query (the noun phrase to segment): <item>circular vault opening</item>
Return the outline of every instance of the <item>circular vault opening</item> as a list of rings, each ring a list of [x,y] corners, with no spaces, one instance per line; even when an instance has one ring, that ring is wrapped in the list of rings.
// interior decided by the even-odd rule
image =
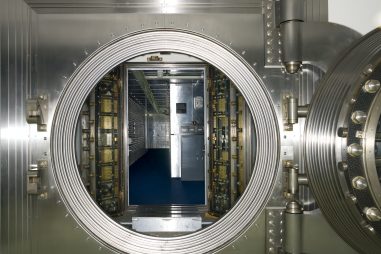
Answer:
[[[71,214],[85,230],[103,244],[117,252],[127,253],[204,253],[216,251],[224,247],[245,232],[260,214],[265,206],[273,189],[274,181],[277,172],[279,151],[278,142],[278,126],[272,103],[263,83],[253,69],[237,54],[231,49],[217,41],[202,35],[187,31],[179,30],[149,30],[125,35],[114,40],[100,48],[85,60],[72,75],[61,94],[52,123],[51,149],[53,173],[61,196]],[[207,228],[188,235],[168,238],[143,235],[127,229],[119,225],[100,209],[88,193],[81,180],[77,167],[75,149],[75,135],[77,122],[82,106],[88,95],[102,77],[115,66],[123,62],[143,54],[167,51],[191,55],[211,64],[222,71],[235,83],[245,99],[252,114],[257,137],[256,144],[257,149],[253,174],[245,192],[235,206],[220,220]]]

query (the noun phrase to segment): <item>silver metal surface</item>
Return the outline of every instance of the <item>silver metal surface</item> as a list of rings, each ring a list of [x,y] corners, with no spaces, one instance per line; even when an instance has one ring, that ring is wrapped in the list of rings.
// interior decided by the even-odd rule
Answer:
[[[149,114],[147,117],[148,121],[147,144],[147,148],[150,149],[165,148],[169,149],[170,147],[170,120],[168,115],[160,114]]]
[[[127,241],[135,245],[123,252],[140,253],[161,253],[169,249],[168,253],[185,253],[187,246],[173,247],[174,242],[201,243],[189,249],[190,253],[218,252],[225,253],[264,253],[267,231],[264,214],[258,215],[269,199],[271,204],[284,205],[282,196],[281,167],[277,167],[278,135],[282,143],[281,159],[290,157],[302,161],[302,151],[297,147],[303,140],[301,133],[304,122],[302,118],[292,132],[277,131],[276,124],[282,124],[280,100],[284,93],[295,92],[302,105],[308,104],[323,72],[340,51],[349,45],[352,37],[350,31],[338,26],[316,24],[308,26],[304,32],[308,43],[303,53],[321,68],[305,65],[303,72],[291,78],[282,73],[280,69],[265,70],[265,52],[264,16],[266,4],[261,1],[179,1],[179,6],[165,1],[101,1],[85,2],[81,1],[27,0],[32,10],[19,0],[10,1],[0,0],[1,90],[1,137],[0,226],[0,253],[32,253],[41,254],[54,252],[59,254],[76,253],[109,253],[122,252],[110,246],[116,243],[102,241],[112,233],[117,243],[123,244]],[[244,136],[255,141],[254,130],[259,127],[258,154],[247,150],[246,155],[256,162],[250,187],[233,211],[208,232],[203,230],[197,235],[163,240],[130,232],[118,226],[104,215],[98,217],[102,212],[86,198],[81,197],[80,202],[89,206],[80,210],[69,205],[68,200],[74,200],[77,194],[83,191],[75,177],[74,163],[72,151],[65,153],[66,159],[54,164],[56,172],[65,174],[66,166],[70,166],[70,180],[66,181],[67,187],[75,187],[74,193],[58,193],[51,163],[50,140],[51,123],[58,99],[72,74],[81,74],[82,64],[98,48],[124,34],[159,27],[186,29],[214,38],[217,43],[227,45],[245,64],[222,57],[225,51],[216,48],[213,56],[208,50],[198,57],[208,60],[223,70],[237,83],[250,105],[245,114],[253,112],[255,121]],[[350,249],[331,230],[320,217],[313,214],[308,221],[318,219],[316,223],[304,223],[306,253],[327,253],[334,248],[337,253],[351,253]],[[34,126],[30,127],[25,124],[25,99],[45,93],[49,95],[48,134],[38,133]],[[49,160],[48,168],[42,171],[42,188],[47,195],[43,200],[26,196],[26,172],[29,164],[34,164],[41,158]],[[306,4],[306,21],[328,21],[327,0],[309,0]],[[112,58],[105,58],[98,77],[88,75],[88,82],[83,82],[71,99],[80,94],[83,99],[91,83],[95,83],[111,66]],[[81,106],[79,101],[72,100],[72,105],[63,126],[74,124],[73,113]],[[303,188],[301,192],[314,208],[314,201],[309,192]],[[95,223],[91,228],[81,220],[86,215]],[[114,54],[122,61],[123,56],[133,56],[122,51]],[[254,80],[247,71],[253,67],[258,75]],[[100,230],[106,228],[107,234],[94,233],[95,226]],[[66,146],[73,140],[68,138],[59,145]],[[278,40],[274,40],[276,53],[279,47]],[[276,185],[270,199],[271,184]],[[282,240],[277,232],[275,236],[278,242]],[[208,240],[213,246],[205,249]],[[245,78],[235,76],[239,71]],[[273,109],[279,119],[274,120]],[[302,173],[304,163],[299,164]],[[273,220],[280,225],[282,220]],[[261,85],[256,82],[262,78]],[[239,223],[233,223],[239,217]],[[260,183],[256,188],[253,183]],[[314,236],[315,231],[320,237]]]
[[[302,24],[304,21],[304,0],[280,0],[280,34],[281,32],[280,40],[282,52],[281,57],[284,66],[287,73],[294,74],[298,72],[302,66],[303,55],[302,57]]]
[[[194,180],[200,181],[205,179],[205,173],[204,162],[205,155],[204,132],[205,126],[204,122],[205,114],[205,105],[204,86],[206,79],[205,68],[201,69],[195,67],[192,71],[196,71],[199,75],[189,81],[176,77],[176,82],[171,81],[170,86],[170,112],[171,146],[171,178],[179,177],[183,180],[189,181]],[[181,71],[181,69],[176,69],[176,71]],[[183,172],[186,175],[183,177]]]
[[[268,207],[265,209],[266,213],[266,253],[271,254],[279,253],[284,247],[284,207]]]
[[[147,150],[146,147],[145,133],[145,129],[146,120],[145,122],[146,115],[146,111],[143,107],[132,100],[132,99],[128,98],[128,120],[127,118],[128,126],[128,144],[129,148],[128,152],[129,160],[129,165],[131,165],[145,154]]]
[[[33,157],[29,146],[34,144],[34,151],[39,151],[38,157],[44,157],[42,147],[35,143],[44,142],[43,138],[47,134],[37,133],[36,126],[28,126],[25,120],[26,112],[26,100],[37,96],[36,86],[32,79],[32,51],[36,52],[35,35],[32,31],[31,24],[35,22],[36,16],[24,2],[20,0],[14,1],[1,1],[0,16],[0,111],[1,118],[0,127],[0,157],[1,161],[0,176],[0,253],[27,253],[30,249],[31,243],[31,235],[38,230],[31,228],[36,218],[36,212],[32,207],[37,197],[27,196],[27,173],[30,164],[36,164],[37,156]]]
[[[97,0],[90,3],[86,1],[64,0],[66,1],[48,0],[26,0],[27,3],[35,10],[39,13],[105,13],[113,12],[117,13],[121,12],[134,13],[257,13],[261,13],[262,7],[262,0],[240,0],[236,2],[232,2],[231,0],[214,1],[196,0],[191,1],[181,0],[174,1],[172,0],[150,0],[142,2],[138,0],[128,1],[130,2],[106,0]]]
[[[132,228],[138,232],[193,232],[198,230],[202,228],[202,221],[201,217],[132,217]]]
[[[372,189],[380,185],[375,173],[374,146],[375,133],[380,113],[373,111],[372,107],[375,94],[364,92],[361,85],[379,75],[377,69],[379,64],[381,31],[377,29],[358,41],[351,49],[350,53],[344,55],[332,68],[323,81],[312,102],[305,130],[306,134],[305,150],[307,171],[309,179],[309,185],[312,189],[322,211],[330,223],[343,238],[356,249],[364,253],[375,253],[381,248],[381,240],[375,232],[379,229],[377,223],[368,221],[364,218],[363,209],[375,203],[374,197],[380,195],[380,190]],[[364,125],[364,114],[358,112],[366,112],[375,117],[371,128],[367,128],[369,121]],[[339,128],[348,128],[347,135],[338,135]],[[377,184],[369,186],[367,179],[373,179]],[[321,121],[322,117],[328,121]]]
[[[100,49],[84,62],[70,79],[58,102],[52,127],[51,140],[53,171],[60,192],[71,212],[86,230],[108,246],[124,252],[145,253],[162,253],[169,249],[174,253],[202,253],[210,251],[215,251],[224,247],[224,243],[228,243],[247,228],[258,215],[263,208],[270,194],[277,167],[278,145],[277,125],[273,109],[267,93],[255,72],[236,54],[217,42],[189,32],[176,30],[154,30],[121,37]],[[159,237],[153,238],[136,234],[121,227],[100,211],[85,191],[80,181],[77,169],[73,163],[74,159],[69,151],[73,148],[70,141],[75,127],[74,123],[84,99],[95,84],[94,81],[98,79],[114,65],[137,55],[160,50],[165,50],[194,55],[224,71],[242,92],[252,113],[258,135],[257,140],[257,155],[252,178],[245,192],[234,208],[220,221],[196,233],[178,238],[163,239]],[[97,69],[92,69],[93,64],[97,64]],[[214,241],[209,241],[209,236],[213,236]],[[131,239],[127,243],[124,239]]]
[[[205,160],[204,137],[203,133],[196,135],[192,134],[188,135],[181,135],[180,141],[181,161],[180,166],[181,164],[181,181],[205,181]]]

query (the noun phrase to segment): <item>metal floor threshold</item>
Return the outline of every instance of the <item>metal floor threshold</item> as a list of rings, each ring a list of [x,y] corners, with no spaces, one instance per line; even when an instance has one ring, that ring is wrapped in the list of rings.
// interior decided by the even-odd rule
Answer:
[[[193,206],[189,205],[155,205],[151,206],[147,205],[143,206],[139,205],[137,206],[129,206],[124,215],[115,219],[116,221],[127,228],[143,233],[156,236],[177,236],[197,231],[210,225],[219,219],[208,214],[207,206],[197,205]]]

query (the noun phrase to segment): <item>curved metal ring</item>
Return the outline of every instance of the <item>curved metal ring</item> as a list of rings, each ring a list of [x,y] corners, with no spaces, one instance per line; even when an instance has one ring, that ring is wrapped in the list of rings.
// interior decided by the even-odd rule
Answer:
[[[182,30],[160,29],[142,31],[120,37],[101,47],[84,61],[72,75],[60,96],[52,124],[51,141],[51,153],[54,176],[61,196],[72,215],[85,230],[103,244],[117,252],[154,254],[159,253],[190,253],[194,254],[214,252],[226,246],[247,229],[254,221],[265,207],[273,188],[279,161],[279,135],[277,119],[269,96],[264,85],[253,69],[237,54],[231,49],[217,41],[205,36]],[[244,96],[252,113],[258,138],[256,160],[252,177],[245,192],[235,206],[221,219],[207,228],[188,235],[169,238],[147,236],[126,229],[116,223],[101,210],[90,197],[81,181],[75,159],[75,129],[80,110],[87,96],[97,83],[112,67],[137,56],[149,53],[167,51],[181,53],[195,56],[213,65],[224,72],[237,86]]]

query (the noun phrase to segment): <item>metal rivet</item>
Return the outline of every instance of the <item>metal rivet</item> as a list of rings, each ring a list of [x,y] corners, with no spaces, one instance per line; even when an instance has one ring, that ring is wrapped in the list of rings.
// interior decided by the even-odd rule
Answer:
[[[363,74],[371,74],[374,70],[373,66],[374,65],[370,64],[366,66],[363,72],[365,73]]]
[[[381,219],[381,214],[380,210],[374,207],[369,207],[371,208],[365,207],[363,211],[369,221],[380,221]]]
[[[352,179],[352,184],[353,188],[357,189],[358,190],[363,190],[367,188],[368,187],[367,182],[365,178],[361,176],[356,176],[356,177]]]
[[[370,225],[365,225],[364,228],[368,230],[372,233],[375,233],[375,229]]]
[[[342,127],[338,129],[338,135],[339,137],[343,137],[344,138],[348,136],[348,128],[346,128]]]
[[[356,135],[355,133],[356,138],[363,139],[365,137],[365,133],[362,131],[356,131]]]
[[[353,111],[351,118],[353,123],[358,124],[363,124],[365,123],[367,118],[367,114],[365,112],[361,111],[355,111],[354,113]]]
[[[358,203],[357,202],[357,197],[352,194],[350,194],[346,197],[354,204]]]
[[[356,143],[354,143],[350,145],[347,148],[347,150],[348,154],[349,154],[354,157],[360,156],[362,154],[363,150],[362,146]]]
[[[363,87],[363,91],[367,92],[368,93],[375,93],[379,90],[380,86],[381,86],[380,81],[376,80],[370,80],[366,81],[366,82]]]
[[[347,171],[348,170],[348,166],[347,162],[343,161],[342,161],[338,163],[338,167],[340,171]]]

